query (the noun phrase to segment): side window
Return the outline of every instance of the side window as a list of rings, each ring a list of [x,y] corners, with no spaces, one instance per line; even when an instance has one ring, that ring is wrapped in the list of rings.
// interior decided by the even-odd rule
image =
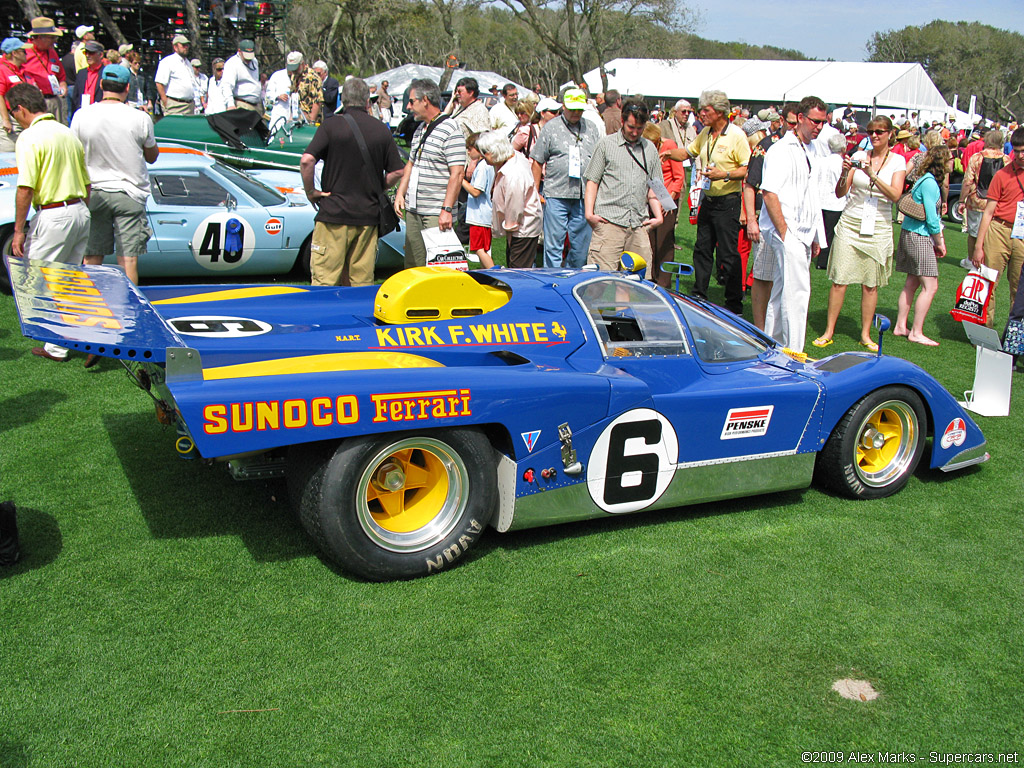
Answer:
[[[636,357],[669,356],[689,354],[682,328],[668,301],[649,286],[625,278],[599,278],[581,285],[575,289],[576,296],[587,313],[597,336],[603,345],[605,357]]]
[[[230,194],[228,190],[207,176],[200,174],[161,174],[151,174],[151,192],[155,202],[159,204],[179,206],[202,207],[225,207]]]

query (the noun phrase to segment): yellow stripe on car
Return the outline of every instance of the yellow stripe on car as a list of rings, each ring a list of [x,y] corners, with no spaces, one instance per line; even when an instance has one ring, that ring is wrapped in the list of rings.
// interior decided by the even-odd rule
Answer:
[[[261,298],[305,292],[309,289],[291,286],[267,286],[222,290],[193,294],[150,302],[154,305],[164,305],[221,301],[255,298]]]
[[[441,363],[418,355],[394,352],[353,352],[349,353],[335,353],[259,361],[204,369],[204,381],[252,377],[379,369],[444,367]]]

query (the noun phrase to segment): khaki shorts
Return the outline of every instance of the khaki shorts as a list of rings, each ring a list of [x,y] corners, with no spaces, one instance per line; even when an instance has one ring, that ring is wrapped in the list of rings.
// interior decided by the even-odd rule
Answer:
[[[193,101],[178,101],[168,97],[166,106],[162,109],[165,115],[193,115],[195,112],[195,106]]]
[[[642,227],[631,229],[606,222],[594,226],[586,263],[598,265],[599,269],[606,271],[618,271],[621,257],[624,251],[632,251],[643,257],[647,261],[649,273],[653,260],[648,230]]]
[[[254,104],[237,98],[234,101],[234,108],[243,109],[256,112],[262,115],[265,111],[264,105],[261,103]]]
[[[342,285],[343,273],[348,272],[348,285],[356,287],[373,285],[378,234],[376,225],[358,226],[329,224],[316,222],[311,243],[311,256],[310,261],[312,285],[329,286]]]
[[[144,204],[137,201],[124,192],[113,192],[95,189],[90,193],[89,206],[92,221],[86,253],[91,256],[105,256],[116,252],[118,257],[135,258],[147,252],[147,247],[151,232],[149,228]]]

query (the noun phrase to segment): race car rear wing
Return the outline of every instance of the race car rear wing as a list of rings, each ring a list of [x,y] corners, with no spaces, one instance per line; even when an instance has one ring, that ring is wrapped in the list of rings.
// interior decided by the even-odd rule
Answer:
[[[113,267],[93,266],[82,268],[76,265],[13,257],[6,258],[23,333],[27,337],[77,350],[135,362],[165,363],[167,347],[180,348],[187,346],[156,312],[147,300],[120,270]]]

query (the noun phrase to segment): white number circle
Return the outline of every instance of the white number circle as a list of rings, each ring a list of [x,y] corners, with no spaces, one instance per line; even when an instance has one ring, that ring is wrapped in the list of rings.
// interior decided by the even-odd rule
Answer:
[[[207,218],[196,228],[191,245],[193,256],[199,265],[205,269],[215,271],[228,271],[238,268],[247,262],[253,253],[256,236],[253,228],[238,212],[217,212]],[[235,220],[241,224],[241,249],[225,250],[228,220]]]
[[[595,505],[610,513],[626,513],[638,511],[654,503],[667,489],[673,477],[678,457],[678,440],[672,424],[662,414],[650,409],[642,408],[629,411],[616,418],[605,428],[594,446],[587,469],[587,486]]]
[[[265,322],[248,318],[225,316],[190,316],[174,318],[169,321],[174,330],[179,334],[209,338],[240,338],[265,334],[272,330],[273,326]]]

